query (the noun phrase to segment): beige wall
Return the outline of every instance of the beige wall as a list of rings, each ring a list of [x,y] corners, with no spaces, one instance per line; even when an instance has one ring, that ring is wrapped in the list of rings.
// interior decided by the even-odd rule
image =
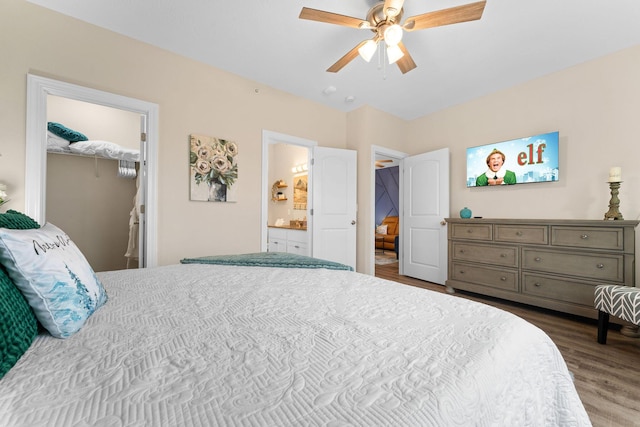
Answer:
[[[136,191],[135,180],[121,178],[117,177],[118,160],[113,160],[61,154],[47,154],[47,219],[67,233],[82,252],[95,271],[102,271],[123,269],[127,267],[126,253],[129,240],[129,228],[130,212],[133,207],[133,201]],[[137,260],[130,265],[137,266]]]
[[[500,218],[536,218],[603,219],[609,203],[608,173],[612,166],[621,166],[623,176],[620,192],[621,210],[625,219],[638,219],[640,215],[640,169],[637,162],[640,157],[640,60],[640,45],[560,72],[558,72],[526,83],[410,122],[405,150],[411,154],[448,146],[451,151],[451,216],[457,216],[460,209],[467,206],[478,216]],[[467,188],[465,183],[466,173],[466,148],[486,144],[534,135],[559,130],[560,140],[559,162],[560,180],[556,183],[538,183],[497,188]]]
[[[372,146],[378,146],[401,151],[403,143],[406,139],[407,122],[379,111],[370,107],[364,107],[348,114],[347,136],[348,148],[358,151],[358,173],[357,177],[358,205],[357,220],[358,224],[357,237],[358,242],[356,266],[357,271],[364,272],[372,272],[374,268],[371,264],[374,247],[374,228],[372,202],[375,198],[375,176],[372,161]]]
[[[346,114],[328,108],[133,40],[19,0],[3,0],[0,22],[0,52],[3,59],[0,68],[0,141],[0,180],[8,185],[12,200],[7,208],[24,209],[26,97],[26,74],[31,73],[159,104],[160,129],[158,200],[158,264],[176,263],[184,257],[240,252],[256,252],[260,250],[261,159],[262,131],[268,130],[317,141],[320,146],[346,148]],[[239,147],[238,203],[189,202],[188,138],[191,133],[215,136],[235,141]]]
[[[3,0],[3,12],[0,16],[0,49],[3,59],[0,69],[0,179],[9,185],[12,208],[19,209],[24,206],[26,76],[28,72],[156,103],[160,106],[159,184],[159,264],[176,263],[181,257],[260,250],[261,131],[269,130],[317,141],[319,145],[358,150],[358,271],[370,271],[371,232],[371,144],[416,154],[444,147],[451,148],[451,215],[466,205],[484,217],[602,218],[608,203],[607,173],[611,166],[622,166],[621,210],[626,219],[636,219],[640,212],[640,200],[636,197],[640,176],[637,168],[640,100],[640,46],[557,73],[413,121],[409,123],[367,107],[345,114],[325,107],[61,15],[20,0]],[[501,189],[465,188],[465,148],[556,130],[560,131],[560,181],[556,184],[533,184]],[[237,204],[189,202],[188,137],[193,132],[237,141],[240,149]]]
[[[118,109],[56,96],[47,96],[47,121],[57,122],[67,127],[82,133],[90,140],[97,140],[113,142],[127,149],[140,149],[140,140],[141,118],[140,114]]]

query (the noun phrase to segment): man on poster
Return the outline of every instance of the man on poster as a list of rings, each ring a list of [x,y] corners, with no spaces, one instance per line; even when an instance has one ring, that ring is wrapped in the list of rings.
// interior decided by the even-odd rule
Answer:
[[[486,172],[478,176],[476,180],[476,186],[490,186],[506,184],[507,185],[516,184],[516,176],[514,172],[503,167],[506,159],[504,154],[499,150],[495,149],[486,157],[486,162],[488,169]]]

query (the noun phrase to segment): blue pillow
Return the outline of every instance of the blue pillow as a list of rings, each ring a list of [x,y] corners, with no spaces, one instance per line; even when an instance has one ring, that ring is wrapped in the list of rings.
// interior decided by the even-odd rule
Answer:
[[[52,224],[48,223],[39,229],[27,230],[12,230],[0,228],[0,262],[6,269],[8,274],[30,305],[39,321],[54,337],[67,338],[80,330],[90,315],[107,301],[107,294],[84,256],[68,235]]]
[[[68,128],[61,124],[54,122],[48,122],[48,130],[52,133],[71,142],[86,141],[89,139],[85,135],[77,131]]]

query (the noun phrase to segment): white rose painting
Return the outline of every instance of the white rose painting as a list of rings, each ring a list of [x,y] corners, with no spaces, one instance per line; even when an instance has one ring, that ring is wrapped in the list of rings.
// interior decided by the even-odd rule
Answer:
[[[235,142],[214,137],[198,135],[190,135],[190,199],[197,201],[226,202],[237,202],[235,185],[238,177],[238,166],[237,162],[238,148]]]

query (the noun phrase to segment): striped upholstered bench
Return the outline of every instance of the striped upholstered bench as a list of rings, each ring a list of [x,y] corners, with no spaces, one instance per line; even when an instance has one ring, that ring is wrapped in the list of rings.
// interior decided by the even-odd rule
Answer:
[[[598,335],[597,339],[599,344],[606,344],[607,335],[609,320],[609,316],[612,315],[636,325],[640,325],[640,289],[635,287],[608,285],[600,285],[595,287],[595,308],[599,310],[598,325]]]

